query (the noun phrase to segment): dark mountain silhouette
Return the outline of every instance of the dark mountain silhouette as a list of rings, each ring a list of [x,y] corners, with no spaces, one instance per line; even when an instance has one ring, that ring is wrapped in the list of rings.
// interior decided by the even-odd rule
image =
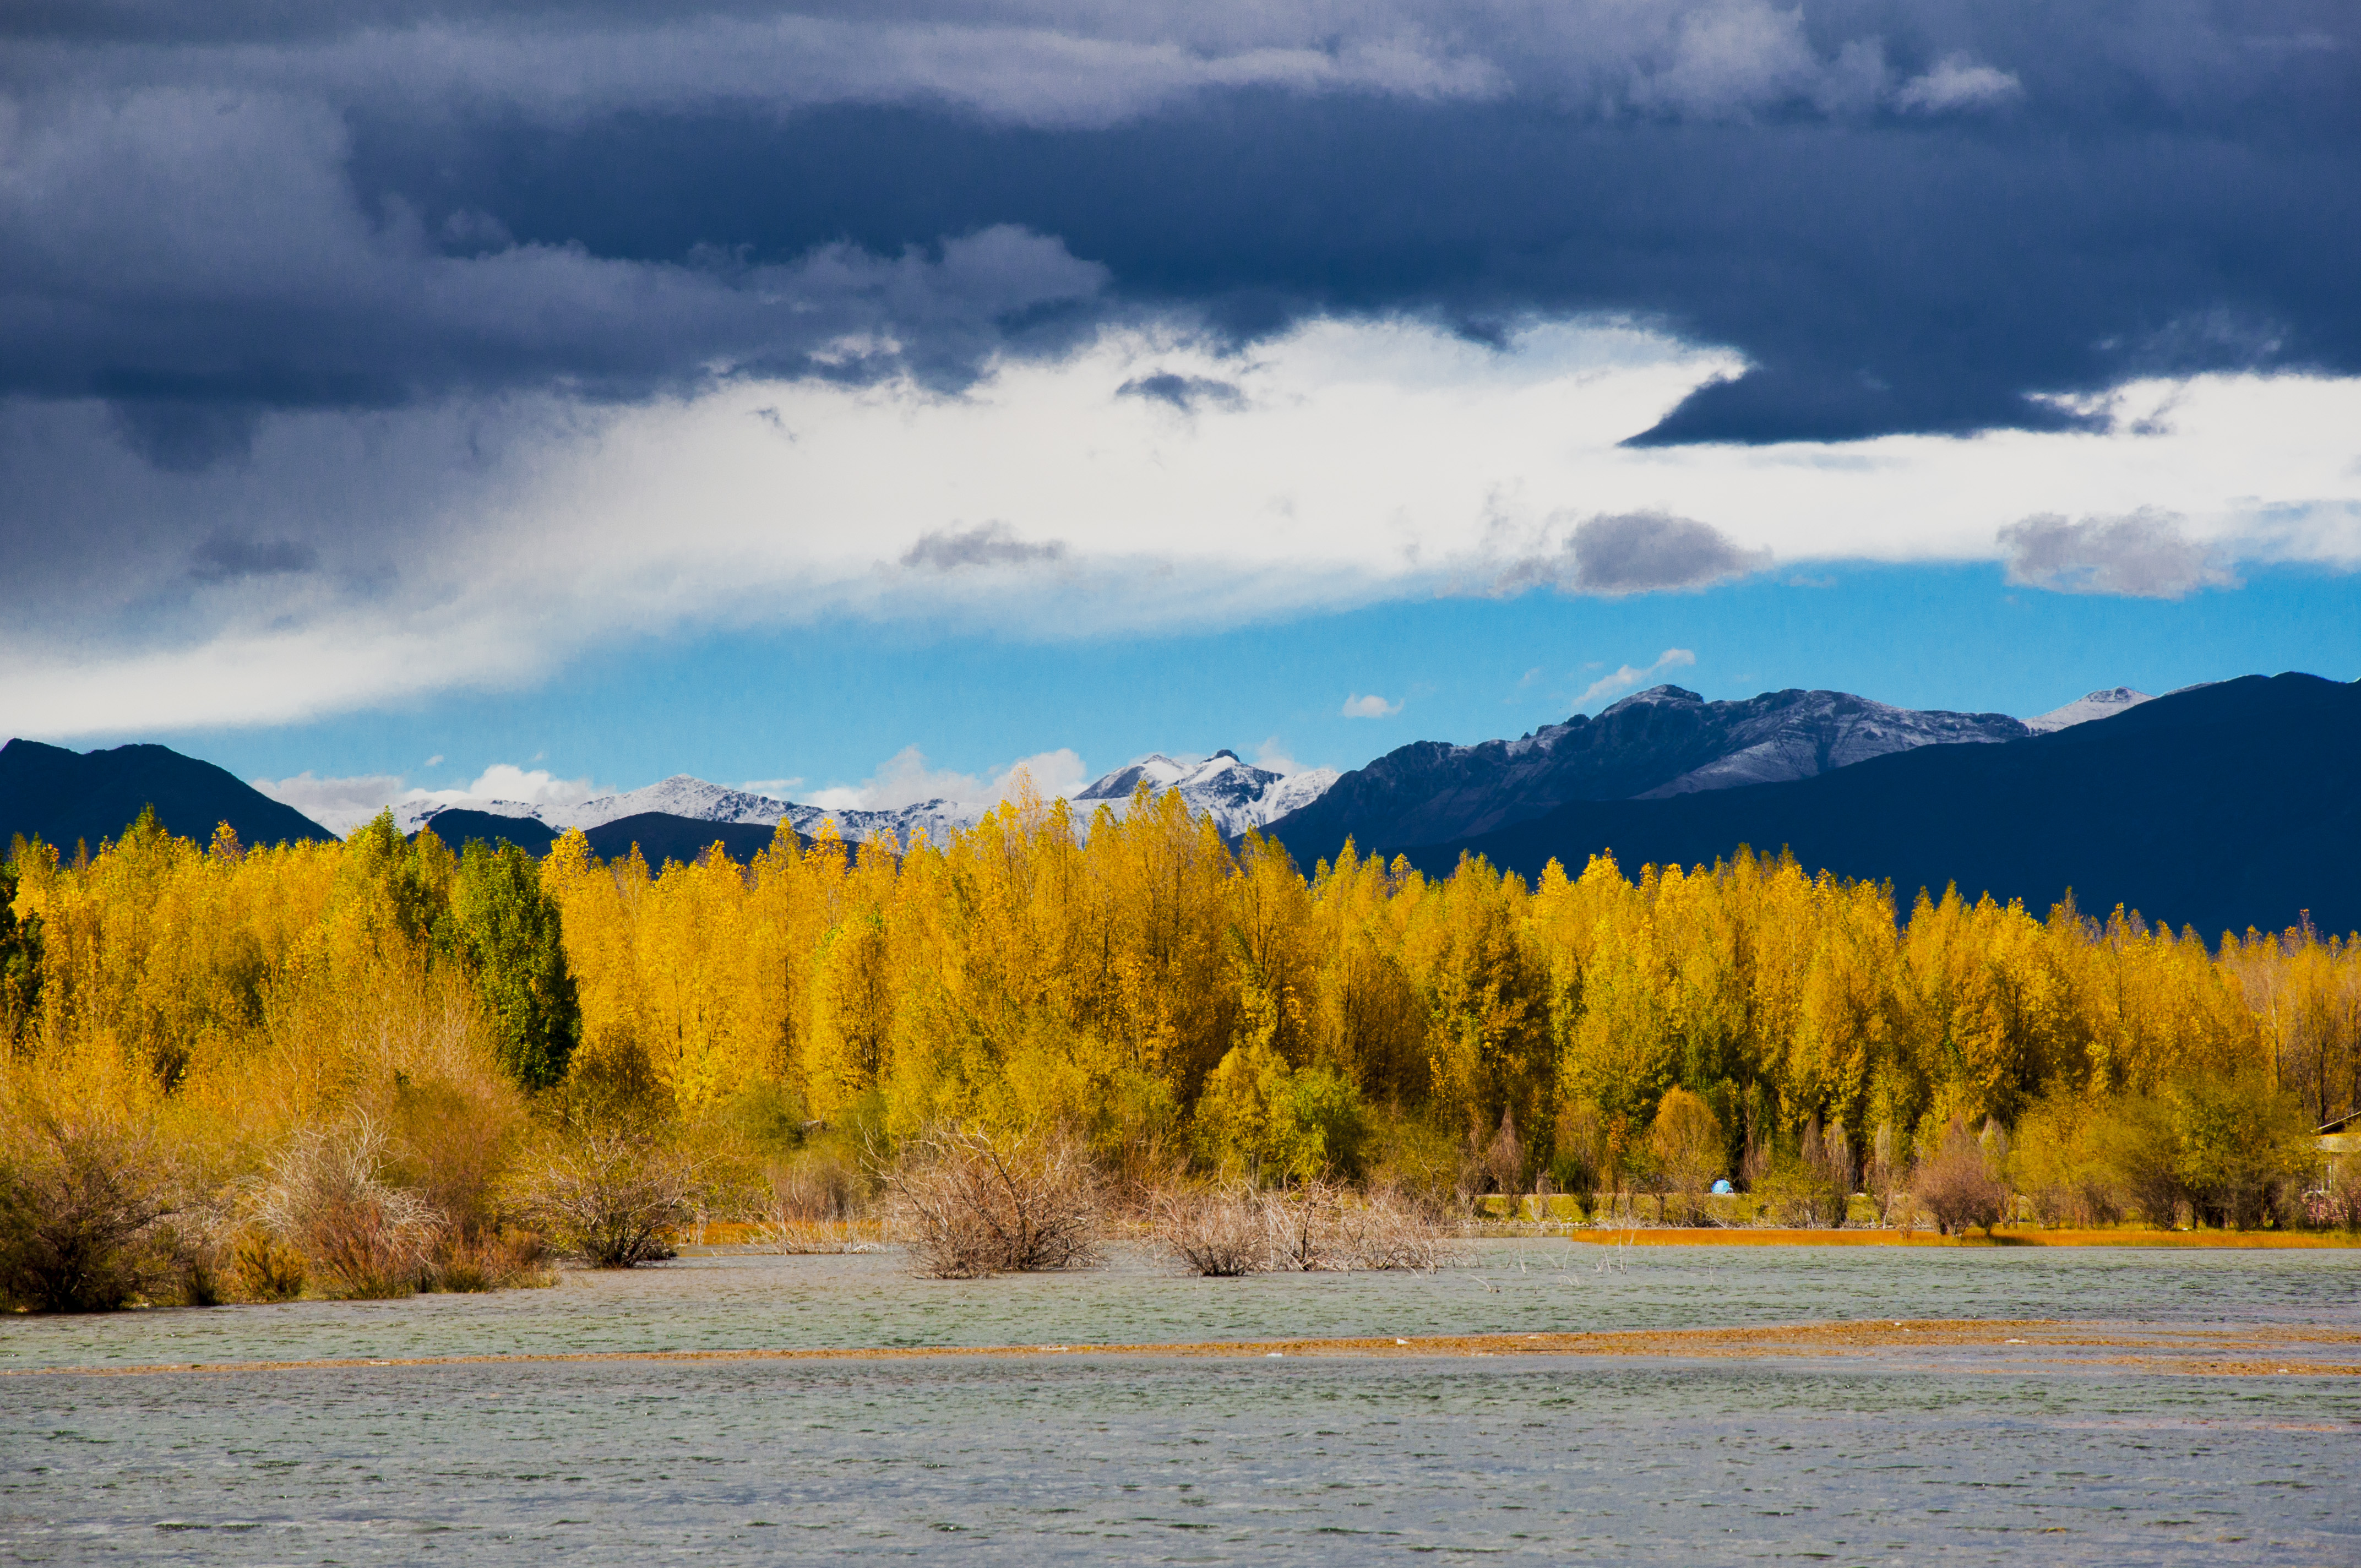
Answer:
[[[480,840],[495,846],[504,842],[513,844],[536,857],[545,854],[558,832],[536,817],[509,816],[454,806],[433,814],[424,824],[454,851],[463,850],[468,841]]]
[[[1500,829],[1538,817],[1566,803],[1710,791],[1811,776],[1894,751],[1951,742],[2015,740],[2033,733],[2024,722],[2007,716],[1903,709],[1841,692],[1784,690],[1741,701],[1709,702],[1683,687],[1661,685],[1620,700],[1593,718],[1580,715],[1513,740],[1493,740],[1472,746],[1424,741],[1405,746],[1345,775],[1316,799],[1266,828],[1305,864],[1334,855],[1349,836],[1363,845],[1433,844]]]
[[[95,851],[103,839],[119,839],[144,806],[152,806],[162,827],[174,834],[209,843],[218,824],[226,820],[247,845],[335,839],[337,836],[290,806],[270,799],[224,769],[151,743],[83,752],[16,738],[0,749],[0,846],[18,835],[43,839],[71,856],[78,840]]]
[[[1573,804],[1502,830],[1422,847],[1370,841],[1369,850],[1406,852],[1424,871],[1444,872],[1467,850],[1532,876],[1554,857],[1576,874],[1592,853],[1609,852],[1632,875],[1644,863],[1708,864],[1745,843],[1772,854],[1786,847],[1806,869],[1894,882],[1900,901],[1954,883],[1970,898],[1986,891],[2043,912],[2070,888],[2084,912],[2102,913],[2120,904],[2213,939],[2224,930],[2285,928],[2308,909],[2317,927],[2340,932],[2361,927],[2361,687],[2290,674],[2246,677],[2160,697],[2117,716],[2001,745],[1936,745],[1859,762],[1806,780],[1661,799]]]
[[[719,841],[733,860],[742,862],[769,847],[775,834],[774,826],[756,823],[724,823],[663,813],[644,813],[620,818],[586,830],[590,846],[603,860],[626,858],[635,843],[652,870],[668,860],[687,863]]]
[[[733,860],[743,861],[769,847],[774,828],[766,824],[728,823],[657,812],[635,814],[586,829],[585,836],[594,852],[606,861],[627,858],[635,843],[652,870],[668,860],[688,862],[719,841]],[[425,824],[455,850],[463,850],[467,840],[512,843],[537,857],[545,855],[562,832],[535,817],[520,817],[456,807],[435,812]]]

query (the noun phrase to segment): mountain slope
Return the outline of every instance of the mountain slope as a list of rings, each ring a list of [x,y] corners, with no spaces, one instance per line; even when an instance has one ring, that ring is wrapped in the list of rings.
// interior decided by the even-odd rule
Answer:
[[[0,846],[16,835],[41,839],[70,855],[78,840],[95,850],[101,839],[119,838],[145,806],[154,806],[160,824],[174,834],[208,843],[218,823],[227,821],[246,844],[333,839],[337,836],[292,808],[270,799],[225,770],[159,745],[140,744],[83,753],[16,738],[0,749]]]
[[[492,813],[452,806],[435,812],[404,835],[414,838],[421,828],[428,827],[455,852],[463,850],[467,842],[480,839],[490,844],[511,843],[537,857],[544,855],[559,833],[535,817]]]
[[[742,863],[769,848],[775,834],[775,825],[741,822],[720,822],[649,811],[609,820],[585,830],[591,850],[605,861],[627,858],[635,845],[652,871],[669,860],[688,863],[719,841],[734,861]]]
[[[598,821],[583,830],[591,850],[604,860],[626,858],[636,846],[652,870],[668,860],[687,862],[719,841],[733,859],[741,862],[769,847],[774,837],[775,824],[708,819],[662,812],[642,812]],[[469,840],[512,843],[537,857],[545,855],[563,831],[535,816],[514,816],[446,806],[423,821],[453,850],[461,850]]]
[[[2003,745],[1928,747],[1859,762],[1807,780],[1663,799],[1569,804],[1525,824],[1407,851],[1415,864],[1440,873],[1468,850],[1532,876],[1553,857],[1577,872],[1591,853],[1610,852],[1630,873],[1644,863],[1708,864],[1745,842],[1769,853],[1788,847],[1807,870],[1892,881],[1905,904],[1921,888],[2023,898],[2037,913],[2071,888],[2084,911],[2102,912],[2120,902],[2172,926],[2193,925],[2210,939],[2225,929],[2285,927],[2308,908],[2319,927],[2344,932],[2361,926],[2361,687],[2293,674],[2229,681],[2153,699],[2114,716]]]
[[[2015,740],[2031,733],[2022,721],[2007,716],[1903,709],[1840,692],[1785,690],[1738,702],[1708,702],[1683,687],[1661,685],[1620,700],[1593,718],[1579,715],[1515,740],[1493,740],[1472,746],[1424,741],[1403,747],[1341,777],[1317,800],[1273,823],[1269,829],[1304,864],[1334,856],[1349,836],[1364,846],[1436,843],[1495,830],[1540,817],[1565,803],[1688,794],[1807,777],[1877,756],[1933,744]]]

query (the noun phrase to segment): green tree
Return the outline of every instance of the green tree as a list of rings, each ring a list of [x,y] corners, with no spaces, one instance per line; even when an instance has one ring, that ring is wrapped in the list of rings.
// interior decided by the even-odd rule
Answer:
[[[538,865],[525,851],[509,843],[494,849],[477,839],[467,844],[455,883],[453,904],[466,959],[495,1022],[500,1058],[513,1077],[527,1090],[545,1089],[562,1079],[580,1036],[581,1020],[576,985],[564,953],[559,907],[542,889]]]
[[[31,1020],[38,1008],[41,986],[42,929],[38,916],[18,917],[14,911],[23,856],[21,852],[0,868],[0,1046],[14,1040]]]

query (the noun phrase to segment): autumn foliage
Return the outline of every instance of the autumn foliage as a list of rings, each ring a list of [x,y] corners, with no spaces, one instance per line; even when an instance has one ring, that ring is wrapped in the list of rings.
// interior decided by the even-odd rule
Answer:
[[[180,1234],[201,1211],[233,1259],[290,1151],[368,1125],[382,1144],[366,1179],[418,1203],[372,1198],[393,1253],[438,1230],[481,1239],[521,1219],[516,1172],[572,1169],[588,1137],[727,1143],[749,1169],[832,1136],[887,1150],[956,1128],[1072,1139],[1114,1201],[1138,1206],[1181,1177],[1263,1187],[1382,1178],[1406,1192],[1655,1188],[1693,1197],[1711,1178],[1901,1181],[1914,1162],[1942,1159],[1950,1126],[2021,1129],[1996,1179],[2045,1212],[2264,1223],[2306,1177],[2298,1134],[2351,1109],[2361,1090],[2361,947],[2309,930],[2219,937],[1943,894],[1913,900],[1742,850],[1712,868],[1549,867],[1533,885],[1472,859],[1441,880],[1353,853],[1304,871],[1257,836],[1233,846],[1178,798],[1141,792],[1122,817],[1022,799],[942,844],[775,839],[745,863],[715,848],[690,864],[599,860],[571,832],[543,861],[401,838],[384,817],[343,844],[194,844],[142,821],[85,860],[20,845],[0,886],[0,1166],[66,1179],[69,1122],[168,1150]],[[141,1183],[125,1223],[161,1200]]]

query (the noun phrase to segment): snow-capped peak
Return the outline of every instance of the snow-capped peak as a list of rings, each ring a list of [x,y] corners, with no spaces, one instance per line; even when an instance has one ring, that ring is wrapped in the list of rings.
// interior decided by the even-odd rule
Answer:
[[[680,773],[641,789],[558,806],[489,799],[415,798],[395,806],[398,827],[412,834],[443,810],[462,809],[540,821],[555,829],[590,828],[647,812],[714,822],[773,825],[784,818],[807,838],[829,823],[847,841],[864,841],[889,833],[906,847],[922,834],[936,844],[981,819],[984,808],[938,798],[888,809],[822,807],[741,791]],[[1094,807],[1124,815],[1135,787],[1143,781],[1157,794],[1177,789],[1192,810],[1210,812],[1226,837],[1261,827],[1318,797],[1340,775],[1327,768],[1282,773],[1246,764],[1234,751],[1222,749],[1200,762],[1183,762],[1159,753],[1141,759],[1099,779],[1071,797],[1084,828]]]
[[[1160,753],[1155,753],[1103,776],[1071,798],[1077,801],[1127,800],[1138,783],[1144,780],[1159,792],[1171,787],[1191,771],[1191,765],[1179,762]],[[1228,756],[1227,751],[1216,755]]]
[[[2042,715],[2023,720],[2029,729],[2037,734],[2047,733],[2125,712],[2140,704],[2152,700],[2151,696],[2120,685],[2091,692],[2081,698]]]
[[[1246,763],[1233,751],[1224,748],[1200,762],[1183,764],[1159,752],[1103,776],[1073,797],[1074,801],[1104,807],[1119,818],[1125,814],[1133,791],[1144,781],[1155,791],[1176,790],[1192,810],[1211,813],[1223,834],[1234,838],[1264,826],[1318,797],[1341,775],[1327,767],[1282,773]]]
[[[542,807],[537,815],[555,828],[592,828],[642,813],[657,813],[717,822],[773,825],[795,808],[790,802],[716,784],[685,774],[677,774],[653,784],[625,793],[597,797],[573,805]]]

